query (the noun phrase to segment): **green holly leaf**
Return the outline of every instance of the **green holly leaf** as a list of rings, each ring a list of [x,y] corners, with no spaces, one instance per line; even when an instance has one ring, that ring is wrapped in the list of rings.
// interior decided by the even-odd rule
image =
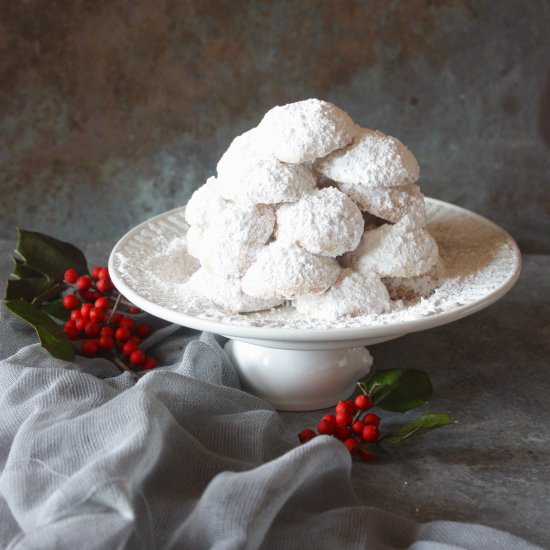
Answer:
[[[23,260],[13,257],[14,267],[11,275],[17,279],[36,278],[44,277],[44,274],[37,271],[25,265]]]
[[[398,412],[405,412],[424,404],[433,393],[433,389],[429,377],[425,372],[415,369],[389,369],[385,370],[377,370],[364,382],[358,384],[361,390],[371,396],[374,405],[386,410]]]
[[[46,287],[50,284],[47,278],[43,276],[39,277],[20,279],[11,279],[7,280],[6,285],[5,298],[6,300],[21,299],[31,302],[44,291]]]
[[[80,274],[88,273],[88,268],[85,256],[82,251],[70,243],[59,240],[47,235],[22,229],[18,229],[18,240],[16,251],[24,260],[24,266],[33,270],[44,274],[51,280],[63,280],[64,272],[69,268],[74,268]]]
[[[70,319],[71,312],[64,307],[62,303],[62,299],[58,299],[41,306],[41,310],[46,313],[50,316],[55,318],[61,321],[66,321]]]
[[[425,413],[416,420],[402,426],[400,428],[393,432],[384,436],[383,440],[393,443],[398,443],[410,437],[420,435],[438,427],[451,424],[453,421],[448,413]]]
[[[22,299],[13,299],[5,302],[6,307],[24,320],[34,328],[38,335],[41,346],[49,352],[54,357],[67,361],[73,361],[75,356],[74,348],[71,342],[64,334],[60,326],[56,323],[45,313],[35,306]]]

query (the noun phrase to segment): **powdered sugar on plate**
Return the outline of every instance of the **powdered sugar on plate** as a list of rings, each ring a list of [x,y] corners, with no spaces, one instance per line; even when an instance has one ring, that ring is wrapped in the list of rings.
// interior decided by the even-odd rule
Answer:
[[[519,251],[509,235],[493,223],[461,208],[432,199],[426,198],[428,229],[437,242],[446,270],[439,287],[431,296],[411,302],[399,301],[392,302],[390,312],[341,318],[334,320],[313,319],[298,313],[295,308],[283,306],[255,313],[229,315],[218,309],[206,299],[191,290],[186,281],[199,266],[197,260],[186,253],[185,235],[188,227],[184,219],[184,207],[174,210],[152,219],[131,231],[118,243],[113,252],[111,266],[117,279],[142,298],[167,310],[238,326],[264,327],[294,329],[350,328],[381,326],[425,318],[444,312],[450,312],[459,307],[477,302],[508,283],[517,271],[520,263]]]

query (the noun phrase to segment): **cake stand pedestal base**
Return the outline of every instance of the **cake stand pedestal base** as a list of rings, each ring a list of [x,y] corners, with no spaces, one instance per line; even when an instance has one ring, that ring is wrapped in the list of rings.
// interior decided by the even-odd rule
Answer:
[[[353,394],[357,380],[368,374],[374,360],[365,346],[340,349],[284,349],[267,347],[233,339],[230,339],[224,347],[237,370],[243,389],[270,402],[279,410],[294,411],[316,410],[329,407]]]

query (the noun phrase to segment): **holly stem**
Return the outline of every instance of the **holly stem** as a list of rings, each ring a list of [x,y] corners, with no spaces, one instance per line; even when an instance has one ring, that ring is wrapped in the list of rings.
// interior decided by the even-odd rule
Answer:
[[[111,321],[113,316],[115,313],[119,305],[122,298],[122,294],[118,293],[118,295],[116,299],[113,307],[107,321],[107,324],[110,324]]]
[[[122,361],[117,357],[113,355],[113,360],[118,367],[123,371],[127,372],[131,375],[133,379],[137,381],[139,380],[139,376],[133,371]]]

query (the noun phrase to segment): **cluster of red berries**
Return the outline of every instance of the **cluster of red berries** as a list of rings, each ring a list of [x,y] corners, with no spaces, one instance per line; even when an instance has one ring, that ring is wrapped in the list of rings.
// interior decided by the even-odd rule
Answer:
[[[70,311],[70,319],[64,323],[64,333],[72,340],[82,340],[81,349],[83,354],[90,357],[98,356],[102,354],[116,355],[117,351],[126,356],[130,364],[147,370],[155,368],[157,364],[154,358],[146,356],[144,351],[138,347],[141,341],[153,332],[152,327],[145,323],[137,324],[132,318],[112,309],[117,304],[112,295],[114,286],[110,279],[108,267],[94,267],[90,275],[80,275],[74,268],[67,269],[64,275],[65,282],[70,285],[73,291],[63,296],[62,301],[63,306]],[[135,314],[141,311],[134,306],[130,305],[126,307],[126,314]]]
[[[311,429],[307,428],[301,431],[298,435],[300,442],[305,443],[318,435],[331,435],[342,441],[352,456],[358,455],[364,460],[372,460],[374,455],[361,447],[361,443],[375,443],[379,437],[379,431],[380,417],[373,413],[364,413],[373,406],[370,395],[359,394],[354,401],[348,400],[339,402],[336,406],[334,414],[324,414],[317,426],[318,434]]]

